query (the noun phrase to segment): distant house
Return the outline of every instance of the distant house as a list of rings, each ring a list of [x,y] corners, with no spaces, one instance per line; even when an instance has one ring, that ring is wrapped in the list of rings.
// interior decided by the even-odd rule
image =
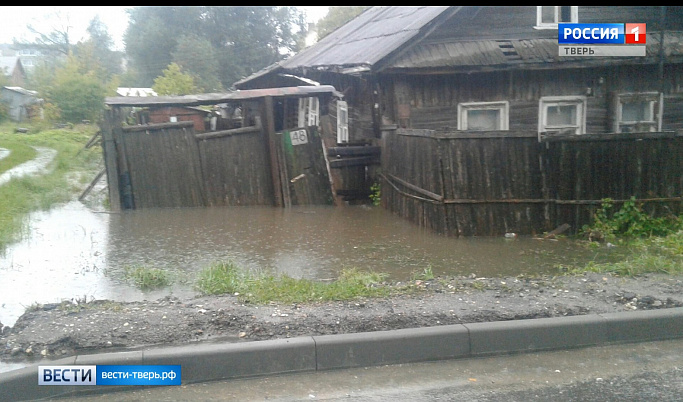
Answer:
[[[10,119],[17,122],[21,122],[36,117],[42,117],[42,99],[38,98],[38,93],[35,91],[27,90],[20,87],[9,87],[5,86],[0,91],[0,102],[8,105]]]
[[[14,86],[21,87],[25,85],[26,73],[22,60],[16,56],[0,56],[0,73],[8,77],[10,85]]]

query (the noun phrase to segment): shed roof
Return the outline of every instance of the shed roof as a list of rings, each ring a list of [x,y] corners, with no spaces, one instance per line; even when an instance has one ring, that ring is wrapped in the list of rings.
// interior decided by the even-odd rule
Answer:
[[[336,96],[342,96],[333,86],[327,85],[321,85],[317,86],[305,86],[243,90],[225,93],[213,93],[176,96],[136,97],[107,97],[104,103],[110,106],[150,107],[155,106],[168,106],[172,105],[181,106],[189,106],[212,105],[233,101],[247,100],[268,97],[282,97],[286,96],[299,97],[304,97],[325,94],[330,94]]]
[[[37,91],[29,90],[19,87],[4,86],[2,89],[11,91],[24,95],[31,97],[35,97],[39,94],[38,93]]]

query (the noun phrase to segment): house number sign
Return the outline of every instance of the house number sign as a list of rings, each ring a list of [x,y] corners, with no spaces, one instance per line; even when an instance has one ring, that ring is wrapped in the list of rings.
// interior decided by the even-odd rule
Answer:
[[[302,130],[298,130],[292,131],[290,132],[290,136],[292,145],[300,145],[307,144],[308,140],[307,133],[305,129],[300,129]]]

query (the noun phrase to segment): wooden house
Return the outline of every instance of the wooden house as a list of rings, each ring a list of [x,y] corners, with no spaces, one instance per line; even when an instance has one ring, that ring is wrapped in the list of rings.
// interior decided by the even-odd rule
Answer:
[[[683,7],[655,6],[380,6],[371,8],[301,52],[235,83],[235,88],[248,89],[287,86],[294,80],[309,80],[333,86],[345,96],[338,110],[348,114],[348,133],[337,133],[338,146],[365,140],[382,146],[382,164],[377,176],[382,181],[382,203],[387,208],[420,224],[450,235],[496,235],[507,232],[540,233],[568,223],[575,231],[590,220],[594,207],[607,197],[619,202],[634,197],[647,205],[653,214],[680,210],[683,166],[680,132],[683,128]],[[558,43],[558,23],[642,23],[646,26],[644,56],[612,56],[560,55]]]

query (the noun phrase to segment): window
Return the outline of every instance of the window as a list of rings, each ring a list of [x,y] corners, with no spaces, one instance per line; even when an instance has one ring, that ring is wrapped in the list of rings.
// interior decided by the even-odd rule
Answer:
[[[348,124],[348,107],[347,102],[343,101],[337,101],[337,143],[345,143],[349,141]]]
[[[613,131],[617,133],[628,132],[648,132],[661,131],[661,122],[662,94],[655,92],[650,92],[646,93],[631,93],[617,94],[615,98],[614,112],[615,114]]]
[[[578,23],[578,6],[537,6],[537,19],[535,28],[540,29],[557,29],[559,23]]]
[[[319,101],[317,97],[311,97],[307,98],[299,98],[298,127],[313,126],[317,126],[319,122]]]
[[[539,134],[543,133],[548,134],[585,134],[585,120],[586,98],[582,96],[562,96],[560,97],[542,97],[539,104],[539,124],[538,128]]]
[[[508,118],[509,104],[506,100],[501,102],[482,102],[464,103],[458,104],[458,130],[481,131],[489,131],[508,130]]]

